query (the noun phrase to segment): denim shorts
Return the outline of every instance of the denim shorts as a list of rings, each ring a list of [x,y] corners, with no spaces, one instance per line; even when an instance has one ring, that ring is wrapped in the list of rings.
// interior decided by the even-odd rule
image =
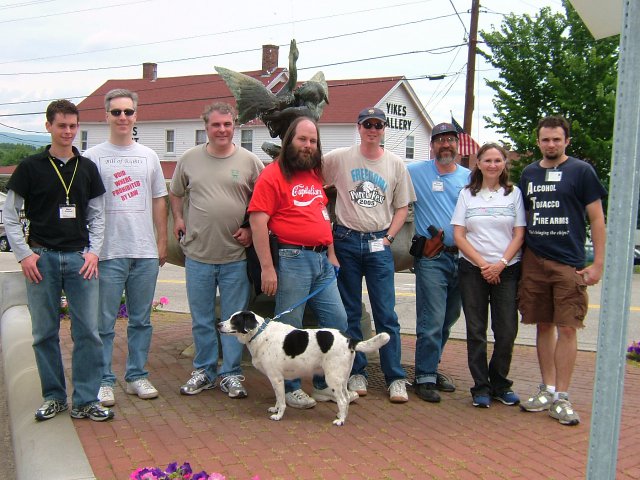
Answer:
[[[537,256],[526,248],[522,260],[522,275],[518,292],[518,307],[522,317],[522,323],[527,324],[550,323],[559,326],[578,328],[584,328],[584,321],[588,308],[588,301],[587,286],[582,276],[577,274],[575,267]]]

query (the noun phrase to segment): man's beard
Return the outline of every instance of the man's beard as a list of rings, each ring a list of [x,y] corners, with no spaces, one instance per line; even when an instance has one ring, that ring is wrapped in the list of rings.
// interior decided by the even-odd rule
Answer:
[[[437,154],[436,157],[437,162],[441,165],[446,166],[451,164],[455,162],[455,159],[456,155],[452,155],[451,152],[444,152],[444,156],[443,154]]]
[[[292,144],[290,144],[287,149],[286,156],[291,169],[295,171],[310,171],[320,164],[320,156],[317,150],[313,152],[308,152],[298,149]]]

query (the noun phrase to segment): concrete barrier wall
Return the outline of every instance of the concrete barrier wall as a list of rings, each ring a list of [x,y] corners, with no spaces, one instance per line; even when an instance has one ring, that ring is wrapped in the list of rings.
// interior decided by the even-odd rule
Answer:
[[[82,480],[95,478],[69,415],[65,413],[44,422],[35,422],[34,413],[42,402],[41,388],[32,347],[31,320],[27,306],[25,281],[22,272],[0,272],[0,339],[2,343],[3,362],[5,375],[4,384],[8,404],[17,480],[45,479],[50,480]]]

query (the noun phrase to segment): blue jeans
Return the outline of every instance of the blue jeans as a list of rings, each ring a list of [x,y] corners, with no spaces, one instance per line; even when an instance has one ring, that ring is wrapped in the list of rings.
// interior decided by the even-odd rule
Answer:
[[[99,262],[99,283],[100,287],[99,302],[99,330],[103,346],[104,367],[101,384],[113,386],[117,378],[112,370],[113,343],[115,335],[115,325],[121,302],[121,298],[124,290],[128,316],[127,329],[128,351],[124,381],[130,382],[148,376],[148,372],[145,368],[152,337],[151,310],[159,268],[158,258],[115,258]]]
[[[87,281],[78,273],[84,264],[84,259],[81,252],[63,252],[33,247],[34,252],[40,256],[37,263],[38,268],[43,278],[38,284],[26,281],[28,304],[32,320],[33,347],[41,383],[42,395],[45,400],[58,400],[66,403],[67,396],[65,378],[59,340],[60,318],[60,302],[62,291],[66,294],[71,320],[71,335],[73,340],[72,363],[72,377],[73,385],[72,406],[81,407],[96,402],[103,368],[102,345],[98,331],[98,299],[99,283],[97,277]]]
[[[452,327],[460,316],[461,308],[461,299],[458,281],[458,255],[442,252],[431,258],[423,257],[415,260],[416,287],[416,313],[417,317],[416,332],[417,336],[415,358],[415,383],[435,383],[440,359]]]
[[[467,348],[469,369],[475,384],[471,389],[471,395],[499,395],[511,389],[512,381],[508,379],[514,344],[518,329],[518,316],[516,302],[516,296],[521,267],[519,262],[505,268],[500,275],[500,283],[494,285],[487,283],[482,276],[480,269],[461,257],[459,264],[460,287],[467,331]],[[489,306],[491,311],[491,326],[495,341],[491,360],[487,364],[487,342],[488,312]]]
[[[195,348],[195,354],[193,362],[194,369],[198,370],[203,369],[211,382],[215,381],[218,376],[239,375],[241,371],[241,362],[243,346],[236,338],[230,335],[221,335],[223,360],[221,369],[218,373],[218,341],[215,312],[216,290],[220,291],[220,312],[222,320],[226,320],[235,312],[248,309],[250,286],[247,274],[246,259],[226,264],[208,264],[185,257],[186,288],[192,320],[192,332]]]
[[[291,312],[281,317],[280,321],[296,328],[302,328],[302,321],[306,303],[308,303],[316,317],[320,328],[333,328],[344,332],[347,327],[347,318],[337,287],[334,267],[328,260],[326,252],[317,253],[312,251],[297,249],[279,249],[278,282],[275,310],[277,314],[289,308],[318,288],[329,283],[329,285],[305,303],[297,307]],[[285,380],[285,392],[291,392],[301,388],[301,379]],[[314,375],[313,384],[315,388],[320,389],[328,388],[323,376]]]
[[[361,328],[362,310],[362,278],[365,277],[376,333],[387,332],[390,336],[390,341],[380,349],[380,362],[387,386],[397,379],[404,379],[406,375],[401,365],[401,347],[400,326],[395,309],[394,262],[390,247],[386,246],[383,251],[369,252],[369,241],[383,238],[387,231],[366,233],[358,232],[339,225],[334,225],[334,247],[341,267],[338,282],[339,291],[347,313],[348,323],[347,336],[359,340],[364,339]],[[367,364],[366,354],[357,351],[351,373],[366,375],[365,368]]]

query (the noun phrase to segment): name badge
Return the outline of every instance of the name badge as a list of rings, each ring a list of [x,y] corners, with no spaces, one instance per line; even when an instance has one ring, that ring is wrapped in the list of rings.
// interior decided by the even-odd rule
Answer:
[[[550,182],[557,182],[561,181],[562,175],[562,171],[558,170],[547,170],[546,173],[545,177],[545,181]]]
[[[322,209],[322,213],[323,217],[326,221],[330,221],[330,217],[326,208],[327,207],[323,207]]]
[[[73,204],[61,204],[63,205],[59,205],[59,214],[61,219],[75,219],[76,217],[76,206]]]
[[[444,190],[444,182],[440,180],[434,180],[432,184],[432,191],[439,192],[443,192]]]
[[[369,243],[369,251],[372,253],[383,251],[385,250],[383,241],[383,237],[379,239],[371,240],[367,243]]]

